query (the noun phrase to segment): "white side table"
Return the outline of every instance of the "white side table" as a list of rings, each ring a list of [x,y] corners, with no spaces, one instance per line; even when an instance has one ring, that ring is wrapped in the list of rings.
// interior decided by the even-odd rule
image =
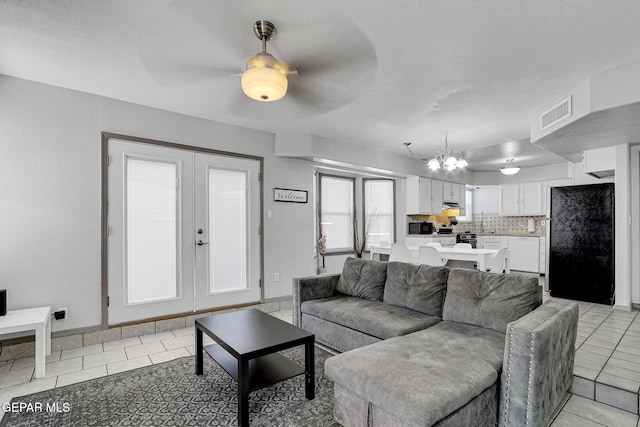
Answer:
[[[51,323],[50,319],[51,313],[51,307],[39,307],[26,309],[8,311],[6,315],[0,317],[0,334],[4,334],[34,330],[35,332],[35,377],[38,378],[45,376],[45,357],[51,353]]]

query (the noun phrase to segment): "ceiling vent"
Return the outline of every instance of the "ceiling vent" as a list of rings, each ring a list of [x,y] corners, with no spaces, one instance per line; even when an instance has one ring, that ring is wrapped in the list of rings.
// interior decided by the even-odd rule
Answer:
[[[548,110],[542,113],[540,117],[540,130],[542,131],[571,116],[572,114],[572,104],[571,106],[572,97],[570,96],[565,99],[559,103],[555,105]]]

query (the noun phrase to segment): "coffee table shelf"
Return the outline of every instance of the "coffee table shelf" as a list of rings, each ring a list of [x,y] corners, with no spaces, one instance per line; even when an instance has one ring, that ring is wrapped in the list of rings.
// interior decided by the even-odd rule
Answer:
[[[309,332],[255,309],[234,311],[201,318],[195,319],[195,375],[203,375],[203,354],[207,352],[238,384],[238,426],[249,426],[249,393],[304,373],[305,391],[305,398],[315,399],[315,358],[314,349],[315,335]],[[305,347],[304,367],[277,352],[302,345]],[[214,340],[217,344],[203,346],[203,333]]]
[[[285,380],[305,373],[305,369],[294,361],[278,353],[273,353],[249,361],[249,391],[252,392],[275,384]],[[238,363],[236,359],[220,346],[216,344],[205,346],[203,348],[219,366],[225,370],[234,380],[238,381]]]

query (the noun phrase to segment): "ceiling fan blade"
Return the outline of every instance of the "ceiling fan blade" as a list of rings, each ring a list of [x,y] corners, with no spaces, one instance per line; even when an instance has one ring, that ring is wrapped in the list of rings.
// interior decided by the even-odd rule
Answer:
[[[162,56],[155,53],[145,52],[140,52],[139,58],[142,64],[151,76],[159,83],[164,86],[198,83],[211,79],[220,78],[227,78],[234,75],[237,70],[217,66],[203,62],[198,63],[189,59],[185,59],[181,60],[174,57]]]

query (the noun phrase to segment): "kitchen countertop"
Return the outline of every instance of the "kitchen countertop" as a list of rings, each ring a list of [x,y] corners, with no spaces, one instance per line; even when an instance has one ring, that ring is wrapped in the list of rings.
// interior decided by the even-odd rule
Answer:
[[[531,233],[512,233],[514,234],[506,233],[486,233],[480,234],[476,233],[477,238],[478,237],[483,236],[497,236],[518,237],[545,237],[545,235],[543,234]]]
[[[491,236],[521,237],[545,237],[545,234],[529,233],[515,233],[511,234],[507,233],[471,233],[476,235],[476,237]],[[408,234],[404,237],[454,237],[458,234],[462,234],[462,231],[457,233],[441,234],[434,233],[430,234]]]

